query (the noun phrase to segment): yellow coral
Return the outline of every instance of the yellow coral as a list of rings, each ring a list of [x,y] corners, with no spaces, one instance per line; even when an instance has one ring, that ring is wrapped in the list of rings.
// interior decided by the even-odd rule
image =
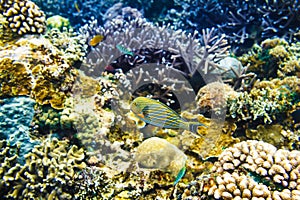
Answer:
[[[25,64],[18,62],[14,62],[9,58],[5,58],[0,60],[0,83],[1,81],[0,88],[0,97],[9,96],[25,95],[29,95],[30,93],[30,89],[32,86],[32,78],[30,77],[30,73],[28,73],[27,69]]]
[[[66,98],[71,91],[72,85],[77,75],[77,70],[72,68],[64,58],[60,55],[60,51],[47,40],[41,37],[31,37],[20,39],[13,44],[8,45],[0,51],[0,57],[9,57],[0,60],[1,70],[0,80],[1,79],[1,95],[8,95],[12,96],[23,95],[27,95],[34,98],[40,105],[50,104],[53,108],[62,109]]]

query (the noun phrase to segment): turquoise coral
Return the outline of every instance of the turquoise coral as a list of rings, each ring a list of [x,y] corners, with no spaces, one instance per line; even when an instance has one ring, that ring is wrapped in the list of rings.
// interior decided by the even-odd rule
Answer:
[[[28,97],[17,97],[11,98],[1,99],[0,116],[0,135],[1,139],[6,139],[12,146],[19,145],[20,150],[19,155],[21,156],[17,159],[23,160],[23,156],[27,153],[33,149],[34,145],[38,144],[40,142],[35,141],[30,138],[30,128],[31,122],[33,118],[35,101]]]

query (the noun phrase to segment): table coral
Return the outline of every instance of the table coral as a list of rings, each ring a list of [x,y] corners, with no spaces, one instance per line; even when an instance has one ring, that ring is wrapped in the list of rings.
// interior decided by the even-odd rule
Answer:
[[[85,154],[83,150],[74,145],[71,146],[67,141],[60,141],[54,138],[55,139],[44,141],[41,145],[37,145],[31,152],[25,155],[26,162],[23,166],[18,164],[4,172],[5,180],[5,185],[8,189],[7,193],[2,196],[7,198],[22,199],[31,199],[42,198],[55,199],[59,198],[66,199],[72,199],[73,195],[78,192],[78,188],[75,187],[74,177],[78,172],[86,167],[84,160],[85,158]]]
[[[20,35],[26,34],[29,33],[37,33],[39,34],[44,32],[46,28],[45,18],[44,11],[40,10],[38,6],[31,1],[29,0],[19,0],[9,1],[5,0],[0,2],[1,13],[2,13],[8,23],[6,27],[10,29],[14,32]]]

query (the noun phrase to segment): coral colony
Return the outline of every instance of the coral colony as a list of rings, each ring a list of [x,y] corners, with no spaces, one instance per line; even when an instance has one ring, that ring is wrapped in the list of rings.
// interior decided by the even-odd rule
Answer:
[[[9,200],[16,199],[114,199],[118,200],[143,199],[218,199],[222,200],[241,199],[300,200],[300,42],[300,3],[296,0],[226,1],[214,0],[176,0],[152,1],[112,0],[106,1],[84,0],[0,0],[0,199]],[[193,130],[185,125],[197,124]]]

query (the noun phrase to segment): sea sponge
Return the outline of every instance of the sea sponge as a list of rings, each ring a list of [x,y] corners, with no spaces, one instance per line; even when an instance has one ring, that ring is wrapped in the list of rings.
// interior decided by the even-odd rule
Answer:
[[[19,0],[9,1],[5,0],[0,2],[1,11],[7,22],[8,22],[7,27],[17,34],[21,35],[29,33],[36,33],[40,34],[44,32],[46,29],[45,17],[44,12],[40,10],[38,6],[31,1],[29,0]]]

